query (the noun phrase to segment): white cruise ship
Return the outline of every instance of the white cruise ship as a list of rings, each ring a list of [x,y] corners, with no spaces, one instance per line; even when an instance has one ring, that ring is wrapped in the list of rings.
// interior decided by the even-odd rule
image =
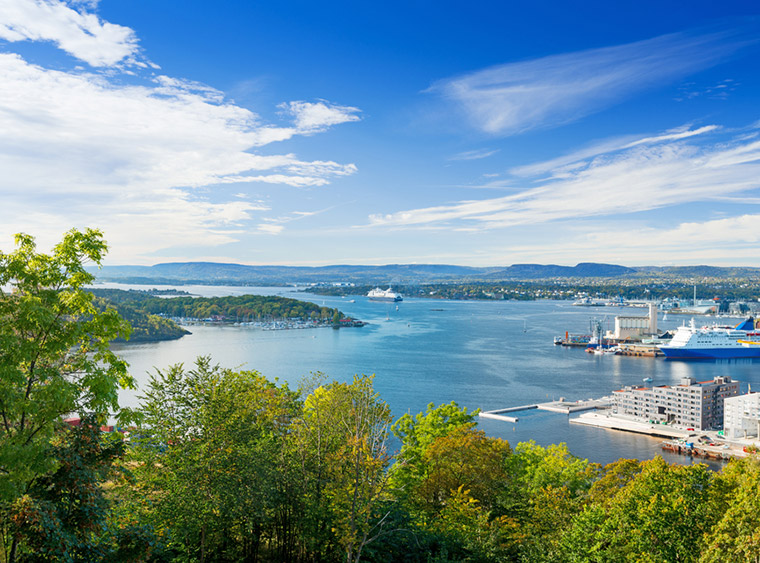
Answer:
[[[377,301],[388,301],[393,302],[402,301],[403,299],[402,295],[393,291],[390,287],[386,290],[384,290],[378,287],[368,292],[367,296],[370,300]]]
[[[723,359],[760,357],[760,331],[755,329],[754,319],[750,318],[735,326],[713,326],[697,328],[693,319],[688,326],[678,327],[677,331],[670,343],[658,346],[668,359]]]

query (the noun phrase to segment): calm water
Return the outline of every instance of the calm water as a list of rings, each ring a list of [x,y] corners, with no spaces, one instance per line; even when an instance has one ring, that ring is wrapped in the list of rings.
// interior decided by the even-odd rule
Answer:
[[[147,380],[147,372],[181,362],[189,366],[198,355],[209,355],[224,367],[252,369],[295,386],[309,372],[322,371],[332,379],[349,380],[357,373],[375,374],[375,388],[397,416],[424,410],[429,403],[441,404],[456,401],[460,406],[489,410],[562,398],[571,400],[602,396],[625,385],[640,384],[643,378],[652,377],[655,385],[678,383],[682,376],[703,380],[724,374],[760,388],[759,364],[748,360],[713,362],[680,362],[649,358],[589,355],[582,350],[553,346],[552,337],[568,332],[587,333],[591,317],[606,318],[606,327],[613,327],[615,314],[646,316],[646,309],[573,307],[569,302],[486,302],[409,299],[397,304],[369,302],[366,297],[355,297],[356,303],[349,303],[349,298],[324,297],[274,288],[183,286],[184,291],[206,296],[253,293],[285,295],[336,308],[371,323],[364,328],[267,331],[250,327],[190,326],[193,334],[171,342],[123,345],[118,348],[140,385]],[[650,458],[661,453],[659,439],[569,424],[566,415],[527,410],[516,424],[483,419],[478,424],[486,433],[515,443],[532,439],[543,445],[566,442],[573,454],[606,464],[620,457]],[[138,393],[124,392],[121,403],[135,406]],[[681,323],[683,317],[659,322],[660,327],[672,328]],[[690,459],[667,453],[666,460],[688,463]],[[128,287],[110,283],[109,287]]]

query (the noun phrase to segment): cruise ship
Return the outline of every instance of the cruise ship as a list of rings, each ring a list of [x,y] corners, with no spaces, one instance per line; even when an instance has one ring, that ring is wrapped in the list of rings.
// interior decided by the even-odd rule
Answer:
[[[368,292],[367,296],[370,300],[377,301],[386,301],[395,302],[402,301],[403,299],[402,295],[391,290],[390,286],[386,291],[378,287]]]
[[[760,357],[760,331],[756,330],[754,319],[750,318],[733,327],[729,326],[713,326],[697,328],[693,319],[688,326],[678,327],[677,332],[669,344],[665,344],[658,346],[667,359],[724,359]]]

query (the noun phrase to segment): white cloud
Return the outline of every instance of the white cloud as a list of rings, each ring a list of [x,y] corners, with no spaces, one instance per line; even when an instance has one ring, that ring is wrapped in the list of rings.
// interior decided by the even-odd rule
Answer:
[[[275,235],[280,233],[285,227],[281,225],[271,224],[263,223],[265,224],[259,224],[257,228],[261,232],[268,234]]]
[[[267,142],[261,130],[276,130],[249,110],[224,101],[222,93],[205,85],[163,76],[143,85],[122,85],[101,74],[52,70],[30,64],[15,54],[0,54],[0,171],[0,191],[4,202],[0,219],[0,238],[21,230],[54,240],[73,226],[102,226],[113,248],[124,261],[136,262],[145,250],[185,245],[206,246],[233,243],[246,228],[257,230],[256,215],[267,208],[260,203],[240,200],[240,194],[223,195],[223,185],[262,183],[302,187],[327,185],[331,178],[353,174],[357,167],[328,160],[304,161],[291,154],[258,155],[251,151]],[[293,126],[287,136],[315,133],[313,128],[302,133]]]
[[[491,156],[499,152],[499,149],[480,149],[478,150],[466,151],[455,155],[449,158],[449,160],[459,161],[462,160],[476,160],[486,158]]]
[[[549,56],[543,58],[500,65],[434,83],[428,91],[438,94],[461,109],[472,126],[486,133],[502,135],[518,134],[535,128],[552,127],[570,122],[605,108],[643,90],[669,83],[716,64],[727,57],[742,45],[741,41],[726,32],[702,35],[670,34],[643,41],[617,46]]]
[[[376,226],[414,226],[419,227],[444,224],[462,230],[479,230],[586,217],[631,213],[694,201],[704,201],[741,193],[760,187],[760,141],[738,141],[701,148],[681,141],[650,144],[628,143],[629,148],[612,154],[597,156],[589,162],[559,164],[564,167],[561,178],[539,182],[537,186],[505,197],[464,201],[453,204],[404,211],[387,215],[372,215],[369,223]]]
[[[16,55],[0,54],[0,126],[4,133],[0,141],[0,161],[7,172],[0,180],[0,190],[84,191],[119,187],[133,190],[151,190],[186,186],[195,187],[221,183],[260,181],[296,185],[323,185],[330,176],[352,174],[356,169],[354,165],[343,165],[330,161],[302,162],[292,154],[263,156],[248,151],[260,143],[258,116],[246,109],[222,102],[216,90],[161,80],[158,87],[114,85],[101,76],[53,71],[29,64]],[[256,172],[272,170],[283,172],[260,176]]]
[[[85,2],[67,2],[52,0],[0,0],[0,13],[2,17],[0,24],[0,38],[13,42],[26,40],[37,41],[50,41],[73,56],[95,67],[112,66],[136,54],[138,49],[137,40],[132,29],[100,20],[95,14],[87,13],[83,10],[75,10],[72,6],[87,6]]]
[[[281,104],[280,108],[285,112],[293,117],[296,130],[302,134],[316,133],[324,130],[331,126],[343,123],[357,121],[361,118],[357,114],[360,110],[354,107],[334,105],[324,101],[313,103],[301,101],[295,101],[285,104]]]

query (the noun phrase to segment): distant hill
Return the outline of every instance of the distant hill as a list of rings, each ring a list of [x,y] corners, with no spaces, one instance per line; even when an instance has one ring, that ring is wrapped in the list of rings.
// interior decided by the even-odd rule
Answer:
[[[517,264],[501,270],[491,272],[491,276],[501,279],[534,279],[562,277],[568,278],[585,277],[618,277],[637,273],[635,269],[617,265],[590,263],[581,263],[573,267],[554,265],[526,264]]]
[[[696,265],[694,266],[644,267],[635,268],[640,273],[654,275],[667,275],[679,277],[754,277],[760,275],[760,268],[746,267],[720,267],[704,265]]]
[[[318,267],[282,266],[252,266],[230,263],[198,262],[164,263],[151,266],[106,266],[100,270],[92,269],[98,280],[132,283],[189,283],[255,285],[275,285],[344,282],[360,284],[411,283],[422,283],[456,281],[493,281],[514,279],[527,280],[547,278],[608,277],[618,277],[637,273],[635,269],[609,264],[583,263],[573,266],[529,264],[519,264],[507,267],[474,267],[432,264],[394,264],[374,266],[358,265],[334,265]]]

